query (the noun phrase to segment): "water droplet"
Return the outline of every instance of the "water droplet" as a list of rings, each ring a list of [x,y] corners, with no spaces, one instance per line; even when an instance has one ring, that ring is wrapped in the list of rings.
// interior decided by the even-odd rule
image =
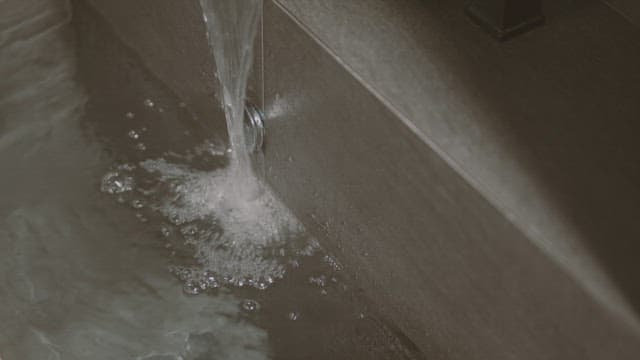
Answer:
[[[144,106],[151,108],[155,106],[155,103],[150,99],[145,99],[143,103],[144,103]]]
[[[290,312],[288,315],[289,320],[295,321],[300,318],[300,313],[293,311],[294,312]]]
[[[259,310],[260,306],[258,302],[254,300],[248,299],[246,299],[242,301],[241,305],[244,310],[249,312],[253,312]]]
[[[136,115],[132,112],[127,112],[125,115],[125,117],[129,119],[133,119],[135,116]]]

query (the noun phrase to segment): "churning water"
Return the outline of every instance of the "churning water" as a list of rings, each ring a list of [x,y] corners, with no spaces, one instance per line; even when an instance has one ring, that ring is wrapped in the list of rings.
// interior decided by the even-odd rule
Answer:
[[[296,263],[298,257],[311,256],[318,247],[316,242],[306,236],[302,227],[290,212],[254,174],[244,132],[243,120],[246,88],[253,57],[253,45],[262,9],[262,0],[221,1],[201,0],[208,40],[215,60],[219,88],[218,97],[225,114],[229,141],[229,149],[211,144],[202,144],[190,158],[174,154],[173,159],[147,159],[137,164],[121,164],[103,178],[102,190],[122,198],[124,193],[139,190],[147,195],[146,201],[132,199],[139,208],[147,207],[163,215],[173,228],[164,227],[166,235],[176,230],[193,250],[196,264],[189,266],[175,266],[174,271],[185,283],[185,291],[194,294],[222,285],[247,286],[265,289],[284,276],[286,267]],[[226,166],[207,171],[194,168],[193,163],[204,157],[218,157],[218,163],[226,162]],[[155,183],[147,190],[135,186],[140,179],[150,176]],[[128,135],[135,140],[141,135],[135,130],[131,130]],[[147,99],[144,104],[151,109],[155,106],[154,100]]]
[[[111,35],[106,24],[82,1],[74,1],[74,19],[69,25],[71,10],[63,0],[6,0],[0,3],[0,244],[0,352],[1,360],[62,359],[134,359],[161,360],[302,358],[387,359],[411,357],[399,335],[376,316],[345,278],[340,264],[309,236],[291,213],[253,175],[239,125],[251,55],[250,47],[260,9],[257,1],[203,1],[210,38],[213,43],[221,86],[219,93],[229,120],[230,146],[217,134],[206,134],[189,109],[156,79]],[[237,15],[217,20],[218,10]]]

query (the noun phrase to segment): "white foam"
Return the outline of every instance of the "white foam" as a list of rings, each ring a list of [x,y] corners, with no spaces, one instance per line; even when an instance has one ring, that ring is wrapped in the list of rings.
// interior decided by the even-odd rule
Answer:
[[[284,276],[287,261],[280,253],[287,255],[282,249],[289,248],[289,255],[301,256],[308,255],[308,240],[301,246],[300,241],[304,239],[303,227],[289,210],[275,197],[271,191],[254,177],[246,178],[238,192],[237,170],[233,167],[212,171],[199,171],[184,165],[171,163],[163,159],[142,161],[141,167],[147,171],[155,174],[168,191],[155,208],[174,224],[181,227],[181,233],[187,243],[193,247],[195,257],[201,267],[200,271],[192,271],[182,276],[186,282],[203,282],[205,277],[213,275],[217,281],[238,286],[249,285],[264,289],[276,279]]]

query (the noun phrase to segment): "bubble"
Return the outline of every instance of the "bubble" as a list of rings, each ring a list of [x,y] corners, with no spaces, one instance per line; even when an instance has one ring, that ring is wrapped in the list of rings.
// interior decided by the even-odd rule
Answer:
[[[180,229],[180,232],[185,236],[193,236],[197,234],[198,230],[197,226],[195,225],[186,225]]]
[[[341,264],[335,256],[328,254],[326,255],[325,255],[323,259],[325,263],[326,263],[335,271],[341,271],[343,268],[342,264]]]
[[[259,310],[260,306],[260,305],[257,301],[250,299],[246,299],[242,301],[241,305],[242,309],[243,309],[248,312],[254,312]]]
[[[155,106],[155,103],[150,99],[145,99],[143,103],[145,107],[151,108]]]
[[[269,286],[268,284],[262,281],[258,281],[255,285],[256,288],[260,290],[266,290]]]
[[[206,274],[205,278],[205,282],[208,288],[210,288],[214,289],[219,287],[219,284],[217,280],[214,275],[210,274]]]
[[[113,194],[119,194],[133,190],[135,185],[134,179],[130,176],[124,175],[116,171],[112,171],[114,172],[109,172],[103,176],[101,183],[101,191],[106,193]]]
[[[309,283],[315,285],[319,287],[325,287],[326,285],[326,276],[324,275],[319,275],[321,276],[313,277],[313,276],[309,278]]]
[[[179,214],[173,213],[175,214],[171,214],[168,218],[171,223],[175,225],[179,225],[183,223],[184,221],[181,219]]]
[[[187,281],[183,286],[183,291],[185,294],[192,295],[197,295],[201,293],[202,289],[198,283],[191,281]]]
[[[126,118],[131,119],[135,118],[135,114],[132,112],[127,112],[125,115]]]
[[[134,130],[132,129],[127,133],[128,137],[135,140],[139,139],[140,135]]]
[[[178,106],[181,108],[184,108],[188,105],[184,102],[179,102]]]
[[[309,244],[302,249],[299,253],[300,255],[305,256],[311,256],[315,254],[320,248],[320,244],[315,238],[310,240]]]
[[[145,151],[147,148],[145,144],[141,142],[136,144],[136,149],[140,151]]]
[[[272,277],[268,276],[266,278],[258,280],[259,281],[255,282],[254,287],[260,290],[265,290],[273,284],[274,280]]]
[[[136,213],[135,215],[138,220],[143,223],[145,223],[149,220],[141,213]]]
[[[300,317],[300,313],[295,311],[293,311],[288,314],[288,316],[289,320],[294,321],[298,320]]]
[[[169,271],[175,275],[176,277],[182,281],[186,281],[190,279],[192,271],[189,269],[181,267],[177,267],[173,266],[169,267]]]
[[[137,199],[133,199],[130,204],[132,208],[136,209],[140,209],[144,207],[145,204],[143,200]]]
[[[169,227],[165,226],[161,226],[160,231],[163,237],[169,237],[171,235],[171,231]]]
[[[119,165],[116,167],[118,170],[128,171],[132,171],[136,169],[136,165],[128,163],[124,163]]]

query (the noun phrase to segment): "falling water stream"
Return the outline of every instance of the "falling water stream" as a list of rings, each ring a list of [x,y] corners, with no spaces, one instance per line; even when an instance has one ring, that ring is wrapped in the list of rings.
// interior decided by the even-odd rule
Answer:
[[[227,151],[217,151],[228,160],[227,166],[207,171],[197,171],[191,167],[162,158],[145,160],[139,164],[142,169],[158,176],[160,184],[169,185],[169,190],[162,188],[162,193],[170,193],[172,197],[162,197],[160,202],[152,203],[152,207],[160,211],[182,233],[194,250],[198,266],[176,267],[175,272],[185,283],[185,291],[194,294],[222,284],[240,287],[247,286],[265,289],[284,276],[287,267],[296,257],[313,255],[318,243],[305,235],[303,228],[291,213],[253,173],[250,151],[247,146],[244,131],[244,108],[247,83],[252,66],[254,41],[262,9],[262,0],[244,0],[232,1],[200,0],[208,39],[215,62],[219,88],[218,97],[225,114],[229,143]],[[135,179],[136,164],[127,164],[105,177],[102,189],[106,192],[122,191],[114,181],[125,184],[119,176],[126,173],[125,178]]]
[[[207,29],[207,37],[215,60],[217,77],[219,81],[219,93],[225,114],[231,150],[232,161],[230,165],[232,169],[235,187],[231,189],[231,196],[241,201],[253,199],[261,189],[252,171],[251,161],[244,134],[243,119],[245,99],[248,78],[252,67],[254,42],[260,17],[262,13],[262,0],[217,1],[213,0],[200,0],[204,19]]]
[[[84,0],[73,1],[73,9],[63,0],[8,0],[0,4],[0,129],[0,271],[0,360],[71,359],[201,360],[214,359],[414,359],[401,334],[373,311],[346,275],[342,265],[315,240],[270,190],[254,176],[242,129],[244,95],[252,58],[251,51],[262,4],[259,0],[201,0],[220,84],[218,94],[226,115],[229,142],[222,133],[205,133],[203,123],[222,119],[196,118],[189,105],[148,72],[137,56],[114,36],[109,25]]]

